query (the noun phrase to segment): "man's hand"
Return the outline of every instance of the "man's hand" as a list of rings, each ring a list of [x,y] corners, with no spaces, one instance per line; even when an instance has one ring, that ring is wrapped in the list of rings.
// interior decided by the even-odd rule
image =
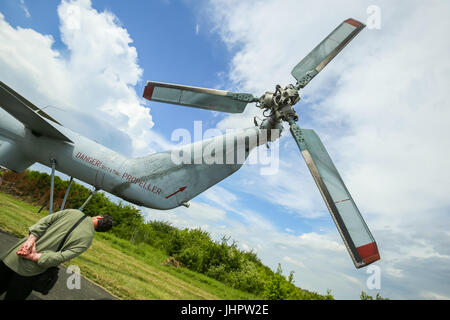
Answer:
[[[18,255],[25,255],[30,254],[33,246],[34,246],[37,239],[37,237],[33,234],[30,233],[29,237],[28,238],[25,242],[19,249],[17,252]]]
[[[36,238],[34,235],[30,234],[29,238],[27,240],[19,249],[16,253],[23,258],[37,262],[42,254],[36,252],[36,243],[35,245]]]

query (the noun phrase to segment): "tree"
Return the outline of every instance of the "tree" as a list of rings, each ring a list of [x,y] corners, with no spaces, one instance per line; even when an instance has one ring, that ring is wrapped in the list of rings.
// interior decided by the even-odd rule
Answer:
[[[279,262],[278,267],[276,273],[272,275],[266,285],[265,296],[268,300],[283,300],[287,298],[287,290],[284,285],[285,279],[282,274],[282,270],[281,265]]]

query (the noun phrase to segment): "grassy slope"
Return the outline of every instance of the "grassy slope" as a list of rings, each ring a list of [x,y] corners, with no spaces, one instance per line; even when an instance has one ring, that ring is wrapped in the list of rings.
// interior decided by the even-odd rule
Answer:
[[[230,288],[215,280],[187,269],[163,266],[168,256],[152,247],[145,244],[135,245],[109,234],[96,234],[91,248],[80,256],[65,264],[74,264],[80,267],[82,275],[95,283],[99,284],[109,292],[121,299],[259,299],[263,298]],[[0,228],[22,238],[28,234],[28,227],[49,213],[44,210],[38,215],[39,208],[16,199],[11,196],[0,192]]]

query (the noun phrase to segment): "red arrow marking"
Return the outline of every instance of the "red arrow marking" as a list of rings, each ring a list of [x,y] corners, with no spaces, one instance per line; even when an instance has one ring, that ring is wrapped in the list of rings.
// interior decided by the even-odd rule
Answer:
[[[187,187],[188,186],[183,186],[185,187],[182,187],[178,190],[172,194],[168,196],[166,196],[166,200],[167,199],[180,192],[184,191]]]

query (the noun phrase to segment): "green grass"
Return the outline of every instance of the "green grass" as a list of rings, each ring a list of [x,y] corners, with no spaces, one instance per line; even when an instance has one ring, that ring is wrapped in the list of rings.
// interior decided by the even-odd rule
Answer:
[[[91,248],[80,256],[65,264],[74,264],[80,267],[81,273],[84,277],[101,286],[113,295],[120,299],[164,299],[173,300],[202,299],[211,300],[218,299],[227,300],[264,299],[262,297],[230,288],[220,282],[185,268],[179,268],[163,265],[168,256],[162,252],[144,243],[136,245],[107,233],[102,234],[98,233],[95,237]],[[0,193],[0,229],[21,237],[28,235],[28,227],[49,213],[45,210],[38,214],[39,207],[25,203],[7,194]]]

